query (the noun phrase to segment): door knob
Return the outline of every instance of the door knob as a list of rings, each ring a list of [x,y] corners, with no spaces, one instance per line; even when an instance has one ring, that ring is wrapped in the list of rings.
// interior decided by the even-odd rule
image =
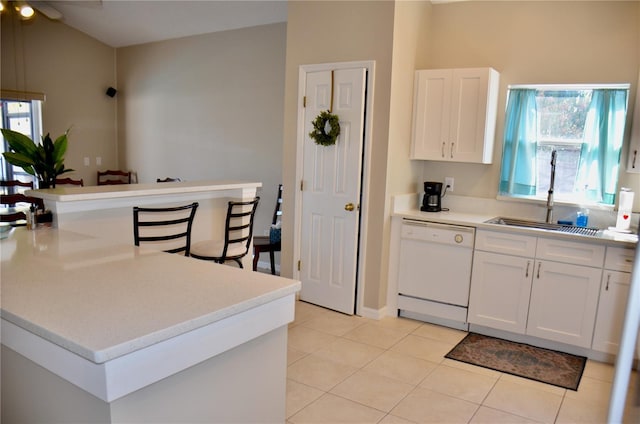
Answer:
[[[344,208],[347,211],[353,211],[355,209],[355,205],[352,203],[347,203]]]

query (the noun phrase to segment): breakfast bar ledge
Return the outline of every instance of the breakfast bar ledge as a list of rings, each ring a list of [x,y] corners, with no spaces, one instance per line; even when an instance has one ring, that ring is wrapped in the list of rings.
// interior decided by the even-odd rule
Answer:
[[[125,243],[133,244],[133,227],[132,210],[133,206],[146,207],[166,207],[183,205],[198,201],[199,205],[193,224],[192,243],[204,240],[223,239],[225,219],[228,201],[233,200],[248,201],[254,198],[261,183],[235,180],[218,180],[216,181],[195,181],[75,187],[62,186],[51,189],[35,190],[26,191],[29,195],[43,199],[46,207],[53,212],[53,226],[59,228]],[[252,270],[251,256],[243,258],[244,269]]]

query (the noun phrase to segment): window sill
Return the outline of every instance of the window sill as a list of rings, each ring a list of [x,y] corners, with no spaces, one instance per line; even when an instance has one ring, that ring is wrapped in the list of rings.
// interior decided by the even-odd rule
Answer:
[[[568,201],[554,199],[553,206],[558,206],[580,208],[587,208],[591,210],[613,211],[616,205],[605,205],[597,203],[579,203]],[[498,194],[496,199],[500,201],[523,203],[527,203],[532,205],[546,207],[547,200],[545,199],[529,197],[522,197],[506,196]]]

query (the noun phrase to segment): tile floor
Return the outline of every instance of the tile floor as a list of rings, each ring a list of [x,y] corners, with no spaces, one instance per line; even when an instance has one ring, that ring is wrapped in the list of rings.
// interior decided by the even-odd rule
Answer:
[[[295,321],[289,325],[287,397],[286,415],[288,424],[303,423],[520,423],[605,423],[609,394],[613,377],[613,366],[593,361],[588,362],[577,392],[446,359],[444,355],[464,337],[464,332],[408,319],[389,317],[378,321],[355,316],[348,316],[302,302],[297,302]],[[640,409],[634,402],[638,395],[637,372],[632,375],[624,423],[640,423]]]

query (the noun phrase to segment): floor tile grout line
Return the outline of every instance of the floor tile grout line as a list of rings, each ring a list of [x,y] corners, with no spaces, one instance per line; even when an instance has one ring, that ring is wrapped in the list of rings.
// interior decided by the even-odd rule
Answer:
[[[319,390],[322,394],[318,398],[301,409],[302,410],[312,404],[326,394],[342,397],[331,392],[334,388],[359,371],[366,371],[363,369],[386,353],[391,352],[406,355],[423,360],[426,358],[414,356],[409,353],[393,350],[397,345],[407,339],[408,336],[412,334],[417,337],[424,338],[440,342],[453,343],[445,339],[434,337],[426,337],[422,334],[416,334],[422,328],[422,324],[406,332],[403,328],[401,331],[405,334],[402,337],[387,347],[383,347],[379,353],[365,362],[353,367],[355,370],[328,390]],[[392,414],[393,409],[408,396],[416,391],[425,380],[430,375],[440,366],[449,366],[449,364],[444,364],[444,358],[436,363],[431,360],[428,361],[437,365],[433,368],[416,384],[386,376],[392,379],[412,386],[411,391],[406,394],[393,406],[389,412],[368,406],[355,401],[351,401],[378,411],[385,414],[381,419]],[[503,377],[504,373],[500,373],[498,377],[482,400],[475,412],[474,415],[483,407],[531,420],[530,418],[485,405],[487,399],[495,388],[498,383]],[[561,412],[566,403],[568,391],[564,390],[561,394],[554,393],[561,398],[561,402],[557,408],[553,422],[557,422]],[[333,336],[337,339],[342,339],[351,342],[374,347],[381,348],[381,346],[373,344],[360,340],[351,339],[344,336],[350,332],[347,332],[339,336],[329,333],[325,333]],[[603,374],[597,374],[594,376],[586,376],[593,380],[606,384],[611,384],[607,377]],[[321,349],[321,347],[317,347],[311,352],[302,352],[304,355],[287,365],[289,366]],[[361,326],[367,324],[367,322],[364,322],[350,330],[352,331]],[[398,330],[390,326],[385,329],[390,330]],[[457,399],[461,399],[456,396],[442,394]],[[546,390],[532,386],[531,387],[537,390]],[[307,386],[318,390],[318,389],[312,386]],[[300,384],[306,385],[305,383],[297,382]],[[386,328],[383,326],[377,326],[381,328]],[[306,321],[313,318],[308,318]],[[462,399],[468,402],[466,399]]]

